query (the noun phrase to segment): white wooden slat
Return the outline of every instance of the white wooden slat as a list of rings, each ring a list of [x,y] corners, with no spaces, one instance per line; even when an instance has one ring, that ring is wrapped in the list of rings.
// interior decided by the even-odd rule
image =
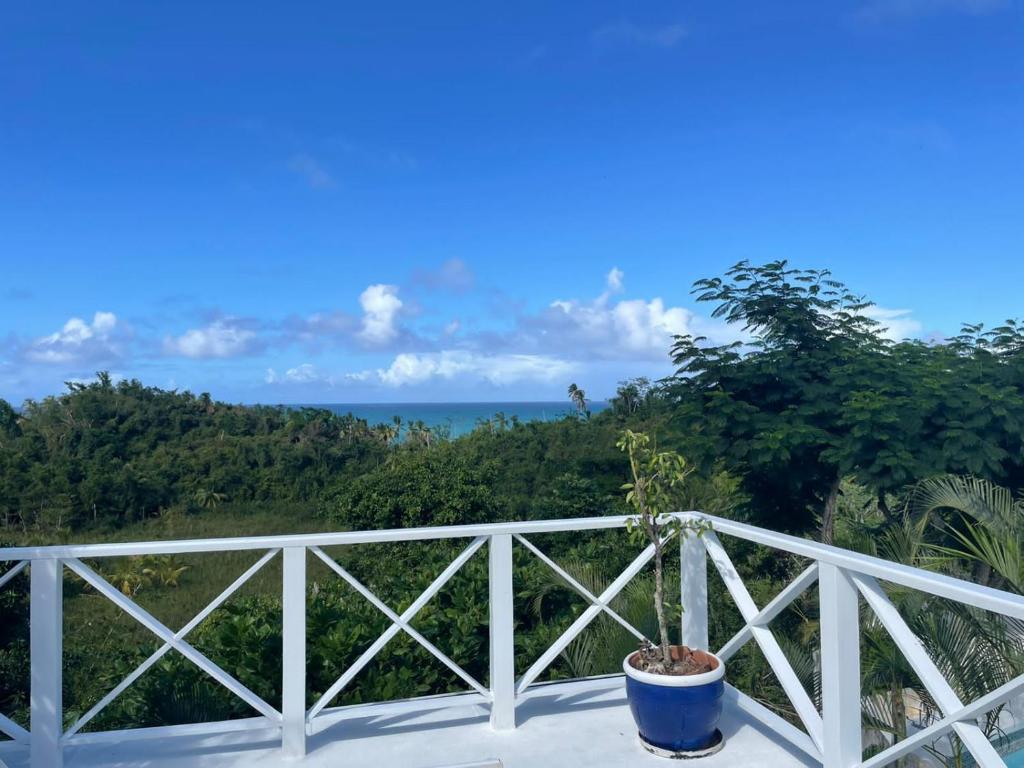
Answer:
[[[65,739],[74,735],[159,660],[174,647],[166,642],[152,654],[72,725],[64,734]],[[173,635],[180,640],[184,638],[243,585],[276,555],[279,550],[272,550],[262,557],[241,575],[190,621]]]
[[[787,695],[811,738],[820,751],[823,746],[823,725],[821,716],[796,674],[771,631],[765,627],[751,626],[751,633]],[[701,536],[709,555],[745,621],[750,625],[757,618],[759,611],[720,541],[714,532],[708,532]]]
[[[5,733],[16,742],[21,743],[27,743],[30,738],[30,733],[21,726],[3,714],[0,714],[0,731]]]
[[[863,743],[860,656],[860,640],[858,590],[846,572],[831,564],[821,564],[819,574],[820,651],[822,717],[823,723],[823,762],[829,768],[855,768],[863,760]]]
[[[692,648],[709,649],[708,597],[707,588],[707,552],[699,536],[691,532],[680,536],[680,604],[682,609],[680,635],[682,644]]]
[[[623,528],[634,516],[601,516],[597,517],[533,521],[353,531],[313,534],[290,534],[286,535],[119,543],[0,548],[0,561],[16,561],[38,559],[99,558],[144,555],[261,550],[291,546],[322,547],[378,543],[387,543],[483,537],[515,533],[532,534],[555,533]]]
[[[818,563],[812,563],[763,608],[757,614],[752,621],[748,623],[716,653],[723,661],[727,661],[748,641],[753,638],[751,630],[753,626],[766,626],[773,620],[798,597],[818,580]]]
[[[100,593],[116,604],[130,616],[167,643],[226,688],[274,723],[279,723],[281,719],[280,713],[252,691],[216,665],[210,659],[183,640],[176,638],[174,633],[144,609],[129,599],[94,571],[80,561],[72,559],[66,562],[67,566],[77,573]]]
[[[523,536],[517,534],[513,537],[522,544],[566,581],[571,587],[592,604],[599,607],[640,641],[649,640],[645,635],[624,619],[608,605],[602,602],[595,595],[539,549]]]
[[[25,569],[28,565],[28,561],[21,561],[6,572],[0,577],[0,589]]]
[[[32,562],[30,589],[30,768],[63,768],[63,749],[61,741],[63,713],[62,689],[63,625],[63,562],[51,559]]]
[[[343,674],[320,698],[307,713],[307,722],[311,721],[355,676],[402,628],[399,624],[393,623]],[[474,539],[463,551],[400,616],[401,621],[406,624],[425,606],[479,549],[488,540],[483,535]]]
[[[963,709],[964,704],[928,654],[921,641],[911,630],[876,580],[868,575],[853,575],[853,580],[866,601],[899,648],[918,677],[945,716]],[[977,724],[959,721],[952,725],[957,734],[982,768],[1005,768],[1005,763]]]
[[[508,731],[516,728],[515,653],[514,635],[515,615],[515,597],[513,579],[513,541],[511,535],[503,534],[490,537],[488,548],[488,599],[489,627],[488,632],[489,654],[489,681],[491,698],[490,725],[495,731]]]
[[[473,688],[483,695],[489,697],[490,693],[486,687],[482,685],[420,633],[338,563],[321,550],[314,547],[311,551],[340,576],[375,607],[383,613],[395,624],[419,643]]]
[[[282,699],[281,754],[287,760],[301,760],[306,754],[306,724],[307,628],[306,619],[307,597],[307,580],[306,575],[307,555],[305,547],[290,547],[283,552],[282,575],[282,659],[281,682]]]
[[[517,694],[522,694],[584,628],[602,612],[600,605],[590,605],[531,666],[520,679],[516,687]],[[654,556],[655,548],[652,543],[618,576],[598,598],[598,603],[607,604],[637,575]],[[671,533],[662,540],[662,545],[668,542],[675,534]]]

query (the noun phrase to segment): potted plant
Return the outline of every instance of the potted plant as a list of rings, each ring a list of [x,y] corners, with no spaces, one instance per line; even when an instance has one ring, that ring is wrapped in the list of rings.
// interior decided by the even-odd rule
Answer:
[[[648,642],[623,660],[628,701],[644,747],[653,753],[671,757],[695,757],[719,751],[723,740],[717,726],[721,714],[725,667],[721,659],[706,650],[670,644],[665,600],[663,564],[664,546],[674,536],[701,536],[711,528],[706,521],[683,521],[670,514],[678,490],[689,473],[685,459],[676,452],[655,450],[648,435],[626,430],[617,446],[628,455],[633,481],[624,485],[627,503],[637,512],[626,525],[632,537],[654,546],[655,587],[654,600],[659,632],[658,644]]]

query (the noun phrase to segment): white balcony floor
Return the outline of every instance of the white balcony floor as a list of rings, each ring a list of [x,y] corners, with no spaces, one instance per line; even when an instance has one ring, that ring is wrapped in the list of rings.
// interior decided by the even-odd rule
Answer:
[[[620,677],[539,686],[526,693],[517,708],[518,729],[499,733],[489,727],[487,707],[475,704],[431,710],[423,706],[371,705],[340,710],[324,719],[328,724],[308,738],[308,755],[302,763],[282,759],[278,732],[272,728],[213,735],[178,735],[69,746],[65,752],[65,768],[270,768],[302,766],[312,768],[432,768],[498,758],[506,768],[595,768],[664,767],[672,762],[647,754],[639,745]],[[727,742],[720,753],[698,761],[699,768],[783,768],[819,765],[733,705],[728,703],[720,726]],[[27,766],[27,752],[8,743],[0,746],[0,757],[12,768]]]

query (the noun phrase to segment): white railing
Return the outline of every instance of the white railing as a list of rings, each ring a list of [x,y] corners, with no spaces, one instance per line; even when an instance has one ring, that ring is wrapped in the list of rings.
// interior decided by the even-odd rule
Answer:
[[[502,731],[515,728],[516,701],[599,614],[604,613],[641,639],[643,635],[611,608],[612,599],[652,560],[654,547],[649,545],[599,596],[590,592],[526,537],[537,534],[623,528],[627,517],[602,517],[550,521],[227,539],[0,549],[0,561],[15,563],[0,578],[0,589],[27,568],[30,576],[31,668],[30,731],[0,713],[0,729],[14,740],[29,744],[32,768],[60,768],[65,744],[126,737],[124,732],[79,733],[84,726],[171,649],[176,650],[261,714],[258,718],[196,727],[202,730],[279,727],[284,755],[298,760],[305,755],[307,735],[332,701],[391,639],[404,631],[467,683],[471,698],[489,705],[491,726]],[[681,539],[682,640],[690,646],[708,647],[707,563],[710,558],[746,623],[717,653],[727,660],[749,641],[756,642],[789,698],[804,729],[799,729],[742,693],[728,686],[728,701],[828,768],[880,768],[954,731],[981,767],[1006,766],[977,723],[979,717],[1024,692],[1024,675],[1010,681],[976,701],[963,703],[878,584],[880,580],[1024,620],[1023,597],[937,574],[727,520],[688,512],[678,517],[708,519],[713,532]],[[67,567],[164,642],[159,649],[66,730],[63,726],[61,687],[63,570]],[[279,553],[282,557],[283,647],[281,711],[276,709],[188,643],[188,634]],[[258,560],[179,631],[175,633],[87,566],[82,559],[165,554],[208,553],[243,550],[265,552]],[[861,596],[878,617],[940,709],[940,717],[920,731],[864,761],[862,749],[859,614]],[[317,557],[392,621],[391,625],[308,710],[306,706],[306,564],[308,555]],[[486,545],[489,557],[490,669],[488,685],[483,685],[411,626],[412,619],[477,551]],[[322,549],[328,546],[463,538],[472,541],[402,614],[397,614]],[[516,681],[514,661],[513,547],[515,542],[539,558],[591,604]],[[793,670],[768,624],[815,581],[819,587],[820,619],[821,707],[820,711]],[[762,609],[755,604],[720,542],[721,533],[810,559],[811,565]],[[464,705],[466,695],[452,698]]]

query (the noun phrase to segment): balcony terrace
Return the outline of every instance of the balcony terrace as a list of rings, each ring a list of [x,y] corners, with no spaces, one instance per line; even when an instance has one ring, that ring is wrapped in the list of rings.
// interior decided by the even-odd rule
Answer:
[[[640,748],[619,676],[543,684],[538,678],[597,616],[603,613],[641,637],[612,607],[613,598],[650,562],[654,547],[648,547],[599,595],[591,592],[529,540],[535,534],[622,528],[627,518],[606,517],[552,521],[268,537],[5,549],[0,559],[13,565],[0,578],[0,587],[27,569],[31,581],[31,722],[28,731],[0,713],[0,727],[11,739],[0,744],[0,760],[11,768],[234,766],[315,766],[439,768],[443,766],[658,766],[666,763]],[[1024,621],[1024,598],[940,575],[722,519],[705,516],[714,532],[680,541],[680,580],[683,605],[682,642],[708,646],[708,564],[722,579],[747,625],[717,652],[726,662],[746,643],[755,642],[783,687],[803,728],[794,726],[735,688],[728,687],[723,718],[724,750],[700,762],[704,766],[809,766],[878,768],[913,754],[953,730],[979,765],[990,768],[1006,765],[981,728],[979,717],[1024,692],[1024,676],[1010,681],[975,702],[962,702],[890,601],[881,583],[895,584]],[[66,726],[62,705],[62,590],[65,569],[74,573],[159,638],[165,644],[72,725]],[[268,703],[189,644],[185,637],[272,559],[282,558],[283,661],[280,709]],[[243,551],[264,554],[180,631],[174,632],[90,568],[83,560],[124,556]],[[246,720],[121,731],[82,732],[83,727],[172,648],[261,714]],[[306,684],[307,561],[317,557],[388,617],[392,624],[311,707]],[[942,711],[907,738],[865,758],[860,683],[860,618],[862,601],[879,619]],[[414,617],[474,554],[485,547],[489,563],[490,671],[485,686],[412,627]],[[467,538],[471,543],[400,616],[322,550],[325,546]],[[524,548],[543,561],[588,601],[589,606],[518,679],[514,663],[513,546]],[[466,682],[467,693],[335,708],[329,703],[399,631],[409,635]],[[821,694],[820,708],[801,684],[770,628],[771,621],[815,582],[819,591]],[[807,558],[808,567],[765,606],[756,606],[718,537],[731,536]]]

